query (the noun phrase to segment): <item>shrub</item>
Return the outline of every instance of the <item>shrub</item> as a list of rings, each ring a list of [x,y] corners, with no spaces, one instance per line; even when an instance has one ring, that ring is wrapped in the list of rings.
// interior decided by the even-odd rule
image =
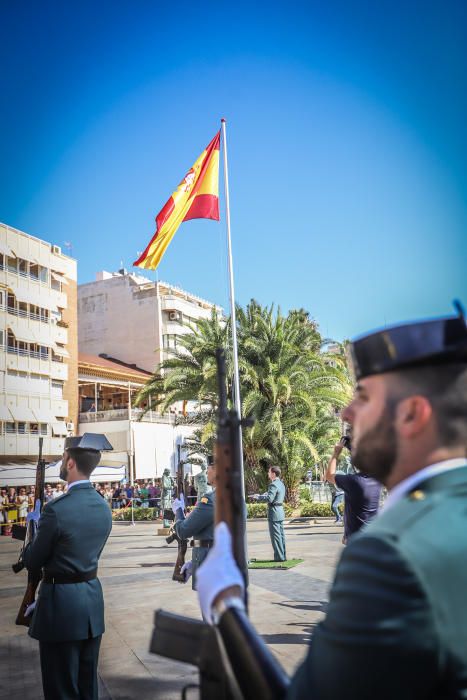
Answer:
[[[158,508],[140,507],[136,507],[134,510],[134,521],[149,521],[156,520],[158,516]],[[119,509],[112,510],[112,519],[115,521],[131,521],[132,517],[131,508]]]
[[[311,495],[309,486],[306,484],[301,484],[299,488],[299,493],[300,501],[310,502],[312,501],[312,497]]]
[[[300,517],[332,517],[333,515],[330,504],[326,503],[317,503],[312,502],[308,503],[301,504],[300,513]]]
[[[268,507],[266,503],[251,503],[247,505],[247,518],[267,518],[267,511]]]

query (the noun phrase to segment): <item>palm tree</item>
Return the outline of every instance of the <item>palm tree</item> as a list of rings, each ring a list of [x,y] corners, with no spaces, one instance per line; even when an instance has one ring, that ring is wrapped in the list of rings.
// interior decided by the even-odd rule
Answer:
[[[336,410],[343,406],[349,396],[350,384],[344,354],[321,352],[322,340],[316,324],[303,309],[292,311],[285,316],[273,305],[264,308],[253,299],[245,309],[237,307],[239,361],[242,414],[255,418],[254,426],[243,429],[243,442],[246,484],[249,491],[264,489],[268,465],[277,464],[282,467],[289,501],[296,502],[299,484],[311,461],[323,460],[338,435],[339,423]],[[199,321],[190,333],[180,337],[177,346],[161,364],[156,373],[137,396],[136,403],[141,403],[151,397],[151,404],[164,410],[177,401],[196,401],[199,407],[196,418],[205,426],[193,439],[201,454],[214,436],[217,393],[215,351],[218,346],[226,348],[227,374],[232,377],[232,361],[228,340],[230,320],[222,322],[213,311],[211,318]]]

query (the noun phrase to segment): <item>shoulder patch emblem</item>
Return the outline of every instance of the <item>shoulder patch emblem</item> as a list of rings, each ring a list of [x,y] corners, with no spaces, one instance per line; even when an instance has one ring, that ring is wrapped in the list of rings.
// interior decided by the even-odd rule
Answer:
[[[201,498],[201,503],[207,504],[208,502],[208,498],[204,497]]]
[[[423,500],[427,497],[426,496],[425,492],[421,490],[414,490],[410,495],[411,500],[419,501]]]

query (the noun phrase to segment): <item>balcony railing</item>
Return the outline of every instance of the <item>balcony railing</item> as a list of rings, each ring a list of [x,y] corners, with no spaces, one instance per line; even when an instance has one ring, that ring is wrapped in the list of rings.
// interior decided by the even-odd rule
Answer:
[[[86,423],[123,420],[129,420],[129,414],[128,408],[113,409],[98,411],[93,411],[81,412],[79,415],[79,423]],[[162,423],[174,425],[176,418],[174,414],[164,414],[162,415],[152,411],[149,411],[142,416],[142,409],[131,409],[131,421],[140,420],[144,422]]]
[[[26,278],[36,281],[44,285],[49,286],[49,275],[47,272],[47,279],[42,279],[37,274],[27,271],[19,270],[12,266],[0,263],[0,270],[6,270],[11,273]]]
[[[7,348],[7,352],[10,354],[15,354],[21,356],[32,357],[38,359],[45,360],[49,360],[49,355],[46,353],[25,349],[23,349],[8,345]]]
[[[5,304],[0,304],[0,310],[6,310],[8,314],[10,314],[19,317],[26,318],[32,320],[36,320],[47,324],[51,321],[49,318],[42,315],[8,306]]]

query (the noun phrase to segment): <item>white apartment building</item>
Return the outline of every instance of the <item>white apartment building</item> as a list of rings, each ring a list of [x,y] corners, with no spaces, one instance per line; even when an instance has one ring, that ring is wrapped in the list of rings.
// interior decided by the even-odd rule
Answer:
[[[59,247],[0,223],[0,483],[22,483],[18,468],[31,469],[37,457],[39,435],[44,437],[44,456],[46,460],[56,459],[63,453],[64,436],[76,430],[78,416],[77,367],[77,261],[62,253]],[[15,470],[15,480],[8,471],[10,467]]]
[[[174,475],[180,459],[184,460],[184,442],[198,426],[185,423],[175,408],[170,414],[162,415],[150,410],[142,417],[141,410],[132,408],[135,394],[146,382],[169,348],[176,347],[178,336],[192,331],[185,324],[195,325],[200,318],[210,318],[213,308],[217,314],[223,313],[221,308],[197,296],[163,282],[156,282],[123,269],[115,273],[98,272],[95,282],[79,285],[78,294],[80,412],[79,417],[79,432],[104,432],[116,451],[103,457],[103,462],[116,465],[127,464],[127,478],[140,479],[160,477],[167,466]],[[194,474],[200,470],[196,465],[185,464],[185,473]]]
[[[220,315],[223,310],[214,304],[183,290],[163,282],[154,282],[140,275],[122,270],[114,273],[98,272],[94,282],[78,285],[79,352],[95,355],[105,354],[128,363],[133,363],[144,370],[152,372],[162,359],[164,349],[176,347],[177,337],[191,331],[183,323],[195,324],[198,319],[210,317],[213,308]]]

